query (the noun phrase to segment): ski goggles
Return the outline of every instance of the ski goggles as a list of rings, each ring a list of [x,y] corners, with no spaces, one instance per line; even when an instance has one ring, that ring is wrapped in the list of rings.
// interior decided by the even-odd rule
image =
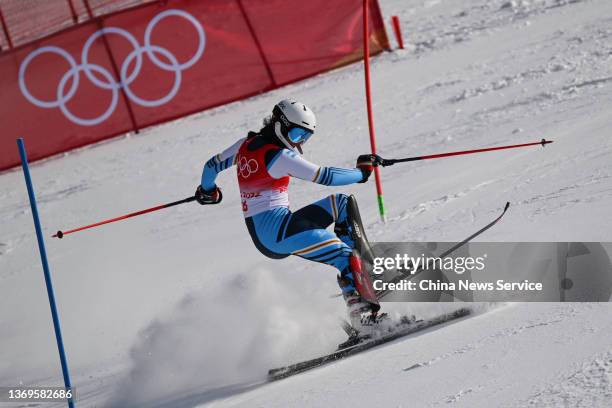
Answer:
[[[312,131],[304,128],[298,127],[293,127],[295,128],[290,129],[288,133],[288,137],[291,142],[297,144],[306,142],[312,135],[313,133]]]

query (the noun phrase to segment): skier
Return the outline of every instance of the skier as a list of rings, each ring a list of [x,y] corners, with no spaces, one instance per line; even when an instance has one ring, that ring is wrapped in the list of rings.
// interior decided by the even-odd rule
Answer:
[[[257,249],[269,258],[278,259],[292,255],[333,266],[340,272],[337,279],[348,308],[349,316],[354,326],[359,324],[362,313],[370,312],[369,319],[375,319],[379,306],[377,301],[358,291],[363,284],[360,279],[356,284],[355,280],[361,262],[353,251],[355,244],[352,235],[348,202],[355,199],[344,194],[333,194],[293,212],[289,208],[288,188],[290,176],[328,186],[339,186],[366,182],[375,166],[382,160],[376,155],[369,154],[358,156],[356,168],[349,169],[317,166],[301,157],[302,147],[313,134],[316,128],[316,120],[314,112],[303,104],[291,99],[284,99],[274,106],[271,116],[264,119],[263,128],[258,132],[252,132],[206,162],[202,175],[201,182],[196,191],[196,200],[201,204],[216,204],[222,200],[222,192],[215,182],[217,174],[236,164],[243,211],[247,228]],[[334,234],[325,229],[335,222]]]

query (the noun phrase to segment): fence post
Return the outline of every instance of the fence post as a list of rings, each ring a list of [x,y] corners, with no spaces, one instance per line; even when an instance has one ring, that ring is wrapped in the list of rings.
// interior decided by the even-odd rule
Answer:
[[[76,12],[76,10],[73,3],[73,0],[67,0],[69,6],[73,21],[75,24],[78,23],[78,16]]]
[[[84,6],[85,4],[86,11],[88,15],[89,19],[93,19],[94,17],[92,8],[91,8],[88,0],[83,0]]]
[[[23,138],[18,138],[17,142],[30,203],[38,244],[43,270],[53,323],[60,360],[65,388],[67,391],[72,390],[67,361],[64,348],[58,312],[56,306],[55,298],[45,246],[40,220],[37,208],[36,200],[32,182]],[[73,398],[68,398],[68,408],[74,408]]]
[[[272,88],[276,88],[278,85],[275,80],[271,67],[263,50],[263,48],[257,36],[246,11],[243,5],[242,0],[237,0],[238,5],[242,14],[244,18],[250,33],[253,38],[259,53],[263,61],[272,84]]]
[[[120,86],[120,89],[119,89],[127,109],[134,132],[138,135],[139,130],[132,107],[132,106],[123,86]],[[109,44],[105,34],[104,33],[101,37],[106,51],[110,61],[116,79],[120,84],[121,80],[120,74]],[[89,3],[89,0],[83,0],[85,6],[87,11],[88,16],[91,20],[95,19],[94,15]],[[96,21],[100,29],[104,29],[104,25],[101,19],[97,18]]]
[[[8,48],[11,49],[13,48],[13,45],[8,28],[1,9],[0,10],[0,22],[2,26],[4,33],[5,36],[7,40]]]
[[[373,119],[372,102],[369,59],[369,23],[368,25],[369,15],[368,11],[369,7],[368,0],[363,0],[363,38],[365,78],[366,98],[367,113],[371,148],[372,154],[376,154],[377,150],[376,145],[376,139]],[[382,189],[379,167],[375,167],[374,170],[375,180],[377,192],[377,198],[380,216],[382,221],[386,223],[386,214]]]

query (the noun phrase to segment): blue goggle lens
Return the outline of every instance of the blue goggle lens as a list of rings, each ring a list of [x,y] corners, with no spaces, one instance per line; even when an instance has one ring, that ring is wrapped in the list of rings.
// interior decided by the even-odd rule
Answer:
[[[312,136],[313,132],[307,129],[303,128],[296,127],[289,130],[288,135],[291,142],[296,143],[301,143],[305,142]]]

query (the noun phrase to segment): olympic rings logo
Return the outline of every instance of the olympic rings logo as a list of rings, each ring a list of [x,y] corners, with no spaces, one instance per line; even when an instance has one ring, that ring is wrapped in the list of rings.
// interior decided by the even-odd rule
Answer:
[[[238,161],[238,170],[242,178],[247,178],[258,170],[258,164],[256,160],[252,159],[248,160],[243,156],[241,156]]]
[[[156,15],[149,23],[146,28],[144,38],[144,46],[140,46],[135,37],[126,30],[115,27],[102,28],[91,35],[85,43],[81,55],[81,65],[77,64],[74,58],[64,49],[54,46],[44,46],[30,53],[21,63],[19,71],[19,84],[21,91],[27,100],[36,106],[48,109],[59,108],[66,118],[75,123],[82,126],[93,126],[101,123],[108,119],[116,109],[119,98],[119,90],[123,89],[126,95],[132,102],[145,107],[157,107],[165,104],[174,98],[178,92],[181,85],[182,71],[190,68],[200,59],[204,51],[206,43],[205,31],[199,21],[192,15],[182,10],[170,9]],[[192,24],[197,33],[199,42],[196,52],[192,58],[183,63],[179,63],[176,57],[165,48],[151,44],[151,36],[156,25],[163,19],[170,16],[182,17]],[[26,84],[25,77],[27,69],[32,60],[44,53],[56,54],[64,58],[69,64],[70,68],[62,77],[58,85],[56,95],[57,99],[50,101],[42,100],[33,96]],[[120,69],[120,83],[116,82],[111,73],[104,67],[89,62],[89,51],[94,41],[100,37],[109,34],[113,34],[121,36],[128,40],[134,49],[125,59]],[[69,110],[66,104],[73,98],[78,89],[81,71],[96,87],[112,91],[112,97],[110,105],[100,116],[92,119],[86,119],[77,116]],[[135,94],[129,87],[140,73],[142,66],[142,57],[145,52],[153,64],[162,70],[174,73],[175,77],[172,87],[167,95],[155,100],[144,99]],[[132,72],[128,74],[128,68],[135,59],[135,66]],[[163,56],[170,64],[160,60],[155,54]],[[99,79],[92,72],[99,74],[104,80]],[[70,87],[66,90],[69,80],[73,80]]]

